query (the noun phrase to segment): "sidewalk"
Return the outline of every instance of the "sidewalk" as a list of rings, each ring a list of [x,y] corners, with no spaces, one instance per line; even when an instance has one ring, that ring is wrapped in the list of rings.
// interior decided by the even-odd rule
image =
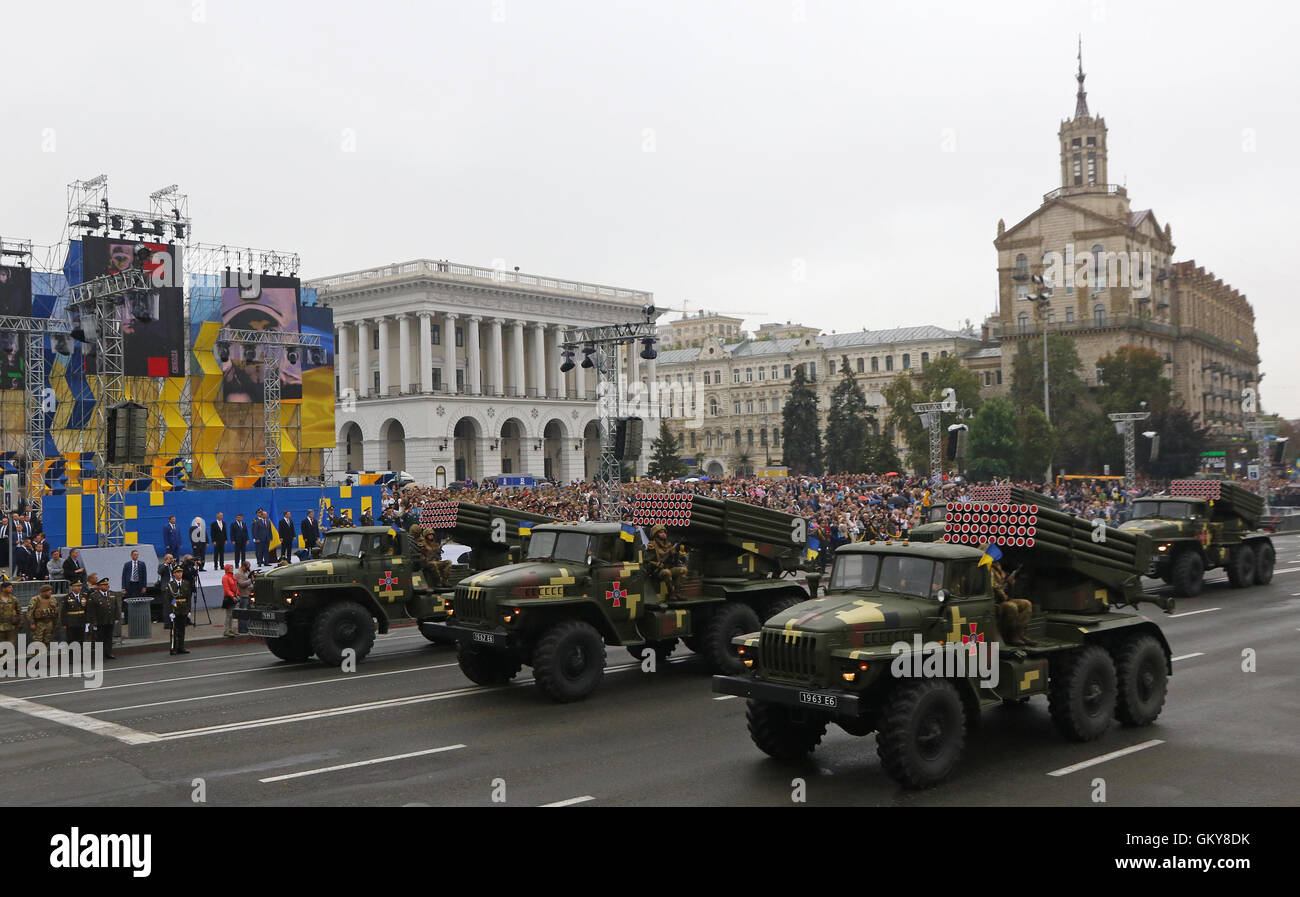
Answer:
[[[223,636],[225,612],[222,608],[222,590],[221,581],[224,571],[212,569],[210,560],[207,568],[199,574],[199,588],[194,595],[192,601],[194,623],[187,628],[185,642],[187,648],[226,644],[262,643],[263,639],[244,634],[232,638]],[[171,633],[162,622],[152,622],[150,637],[143,639],[123,639],[114,643],[113,650],[114,655],[142,653],[152,651],[169,650]],[[268,567],[254,569],[264,573],[274,568]],[[121,628],[124,636],[127,630],[125,622]]]

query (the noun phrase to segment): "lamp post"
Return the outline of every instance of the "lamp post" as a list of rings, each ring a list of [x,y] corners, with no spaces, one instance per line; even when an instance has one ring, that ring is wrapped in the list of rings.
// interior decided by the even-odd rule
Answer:
[[[1035,274],[1030,278],[1037,291],[1024,297],[1025,300],[1033,302],[1039,317],[1043,338],[1043,396],[1045,417],[1050,425],[1050,404],[1048,342],[1048,312],[1053,291],[1051,287],[1047,286],[1041,274]],[[1049,457],[1044,480],[1045,487],[1052,482],[1052,462]]]

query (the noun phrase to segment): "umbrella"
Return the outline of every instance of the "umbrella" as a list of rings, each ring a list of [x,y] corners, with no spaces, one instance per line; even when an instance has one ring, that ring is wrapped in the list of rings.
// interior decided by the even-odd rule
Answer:
[[[896,472],[891,471],[886,473],[885,476],[890,477],[895,477],[900,475]]]

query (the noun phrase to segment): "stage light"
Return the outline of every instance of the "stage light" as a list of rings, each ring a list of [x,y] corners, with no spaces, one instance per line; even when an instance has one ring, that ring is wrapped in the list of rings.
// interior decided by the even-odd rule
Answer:
[[[243,348],[244,361],[247,363],[253,363],[256,359],[256,348],[252,345],[245,345]]]
[[[153,226],[153,231],[156,236],[161,239],[164,235],[165,232],[164,223],[161,219],[156,219],[152,222]]]
[[[89,212],[87,215],[87,226],[93,229],[100,229],[102,222],[99,212]]]
[[[185,235],[185,224],[178,222],[173,225],[173,230],[176,238],[183,240]]]
[[[132,232],[139,234],[144,234],[144,229],[143,220],[138,218],[131,219],[132,227]]]
[[[640,354],[641,359],[652,360],[656,358],[658,354],[654,346],[655,338],[651,337],[647,337],[642,339],[643,348]]]
[[[218,360],[223,363],[230,361],[230,347],[228,342],[217,342],[216,347]]]
[[[560,367],[561,373],[566,373],[574,369],[575,365],[572,354],[570,353],[565,355],[564,360]]]
[[[109,218],[111,229],[120,232],[123,230],[123,219],[121,215],[113,215]]]
[[[286,353],[286,360],[290,365],[298,363],[298,355],[296,350],[292,348],[289,348]]]
[[[152,258],[152,251],[144,242],[137,242],[132,250],[134,267],[142,270],[145,264]]]

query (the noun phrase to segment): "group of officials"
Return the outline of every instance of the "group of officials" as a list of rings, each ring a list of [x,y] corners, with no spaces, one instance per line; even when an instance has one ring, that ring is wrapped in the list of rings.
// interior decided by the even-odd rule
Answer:
[[[273,523],[265,510],[259,507],[251,523],[245,523],[243,513],[237,513],[233,522],[227,523],[221,511],[210,524],[197,514],[190,523],[188,534],[192,554],[200,571],[206,567],[208,547],[212,546],[213,570],[224,569],[227,544],[231,546],[234,565],[243,565],[251,541],[256,567],[267,566],[281,560],[291,560],[301,533],[304,548],[309,551],[316,546],[322,532],[313,509],[299,525],[294,522],[291,512],[286,511],[280,520]],[[181,532],[172,514],[163,529],[164,552],[175,558],[181,557]],[[273,535],[279,538],[279,551],[272,550]]]

